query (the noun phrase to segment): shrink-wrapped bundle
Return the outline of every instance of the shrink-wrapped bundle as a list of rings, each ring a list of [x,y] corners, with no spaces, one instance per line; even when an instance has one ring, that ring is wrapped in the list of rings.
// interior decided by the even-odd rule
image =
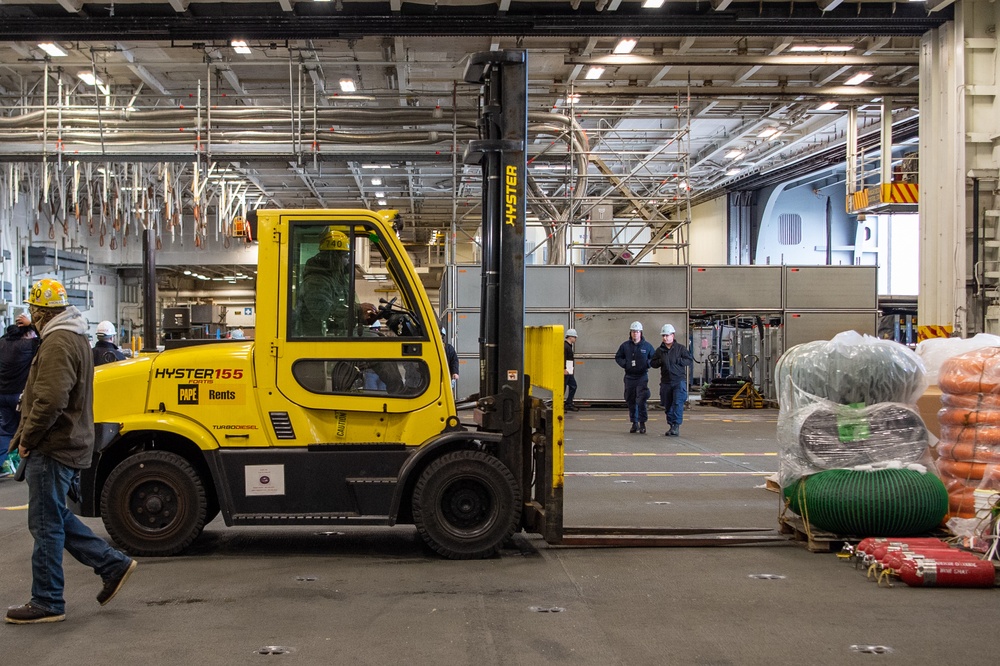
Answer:
[[[923,365],[918,356],[906,347],[895,342],[847,331],[837,335],[829,341],[815,341],[794,346],[783,354],[776,367],[778,386],[783,398],[792,401],[792,407],[821,398],[842,405],[860,404],[869,405],[887,402],[893,403],[914,404],[927,387]]]
[[[940,366],[938,383],[942,391],[942,408],[937,415],[941,424],[941,437],[936,447],[938,473],[948,490],[951,514],[960,518],[970,518],[976,516],[975,491],[981,489],[988,491],[1000,491],[1000,347],[986,347],[977,349],[946,359]]]
[[[843,533],[900,536],[929,529],[940,522],[947,510],[946,490],[939,479],[928,472],[922,463],[929,462],[929,434],[914,404],[927,387],[922,360],[903,345],[848,331],[829,340],[795,346],[779,359],[776,372],[779,390],[780,481],[792,509],[821,527]],[[851,515],[847,522],[837,517]],[[810,516],[810,503],[816,511]]]

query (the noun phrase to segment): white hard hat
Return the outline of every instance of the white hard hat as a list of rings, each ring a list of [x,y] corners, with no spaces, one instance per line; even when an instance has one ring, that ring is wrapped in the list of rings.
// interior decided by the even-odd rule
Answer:
[[[669,324],[665,324],[661,329],[661,335],[675,334],[675,329],[673,325]]]
[[[97,327],[97,334],[109,337],[112,337],[116,335],[116,330],[112,322],[106,320],[100,322]]]
[[[441,333],[442,335],[446,335],[447,334],[445,326],[441,328]]]
[[[565,331],[565,337],[577,337],[577,332],[575,329],[571,328]]]
[[[381,323],[379,320],[375,320],[370,326],[370,328],[375,329],[377,329],[381,327]]]
[[[637,321],[635,321],[631,323],[630,328],[631,331],[643,331],[643,327],[641,322]]]

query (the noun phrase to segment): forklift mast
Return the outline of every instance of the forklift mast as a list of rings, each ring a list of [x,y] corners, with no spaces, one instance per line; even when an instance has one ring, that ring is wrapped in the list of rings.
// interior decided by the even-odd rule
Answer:
[[[475,413],[476,422],[483,430],[502,433],[498,456],[518,478],[521,489],[527,489],[531,484],[530,432],[525,416],[525,402],[528,384],[524,375],[525,194],[527,119],[527,56],[524,50],[480,52],[471,57],[464,74],[465,82],[482,85],[479,131],[481,139],[469,143],[464,160],[467,164],[480,164],[482,169],[482,246],[483,250],[481,296],[480,361],[480,396]]]

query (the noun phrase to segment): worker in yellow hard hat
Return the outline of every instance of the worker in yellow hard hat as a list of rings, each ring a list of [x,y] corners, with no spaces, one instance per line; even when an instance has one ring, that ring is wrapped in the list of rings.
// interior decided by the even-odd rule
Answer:
[[[319,240],[319,251],[304,263],[298,293],[297,318],[298,334],[305,336],[341,337],[346,336],[359,327],[366,327],[374,321],[375,309],[371,304],[358,303],[351,292],[351,271],[353,266],[350,237],[344,227],[328,226],[323,231]],[[349,316],[352,301],[355,305],[353,319]]]
[[[66,497],[74,486],[78,488],[79,471],[92,465],[94,444],[93,386],[94,370],[86,320],[75,306],[70,305],[66,290],[56,279],[43,279],[33,284],[27,301],[35,325],[43,341],[31,365],[21,402],[21,420],[9,446],[17,448],[22,459],[18,472],[24,476],[28,487],[27,523],[33,539],[31,599],[23,605],[8,608],[4,622],[15,624],[60,622],[65,619],[63,549],[92,570],[104,581],[96,600],[103,606],[116,595],[136,566],[136,562],[97,536],[66,507]]]

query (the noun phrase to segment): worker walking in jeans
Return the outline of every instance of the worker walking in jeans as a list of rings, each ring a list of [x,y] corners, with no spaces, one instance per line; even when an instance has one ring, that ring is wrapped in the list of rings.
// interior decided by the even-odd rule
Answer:
[[[21,464],[28,487],[28,526],[33,539],[31,601],[21,606],[8,608],[4,620],[10,624],[56,623],[65,619],[63,549],[101,576],[103,585],[96,599],[103,606],[114,597],[136,566],[136,562],[97,536],[69,510],[66,504],[67,494],[78,491],[79,470],[91,466],[94,445],[93,387],[94,375],[92,352],[87,339],[87,323],[77,308],[69,305],[65,288],[57,280],[43,279],[33,285],[28,302],[34,324],[43,341],[30,368],[22,400],[22,418],[9,446],[18,450],[23,460]]]
[[[679,436],[679,429],[683,419],[683,411],[687,396],[687,368],[693,365],[693,359],[686,346],[675,341],[675,327],[666,323],[661,330],[662,343],[656,350],[651,360],[651,366],[661,370],[660,395],[660,402],[666,412],[666,416],[669,428],[665,436]]]
[[[641,322],[635,321],[630,326],[629,339],[622,343],[616,354],[616,363],[625,370],[624,383],[624,397],[629,410],[631,425],[630,433],[646,434],[647,404],[650,393],[648,386],[648,368],[655,349],[642,337],[643,328]]]

